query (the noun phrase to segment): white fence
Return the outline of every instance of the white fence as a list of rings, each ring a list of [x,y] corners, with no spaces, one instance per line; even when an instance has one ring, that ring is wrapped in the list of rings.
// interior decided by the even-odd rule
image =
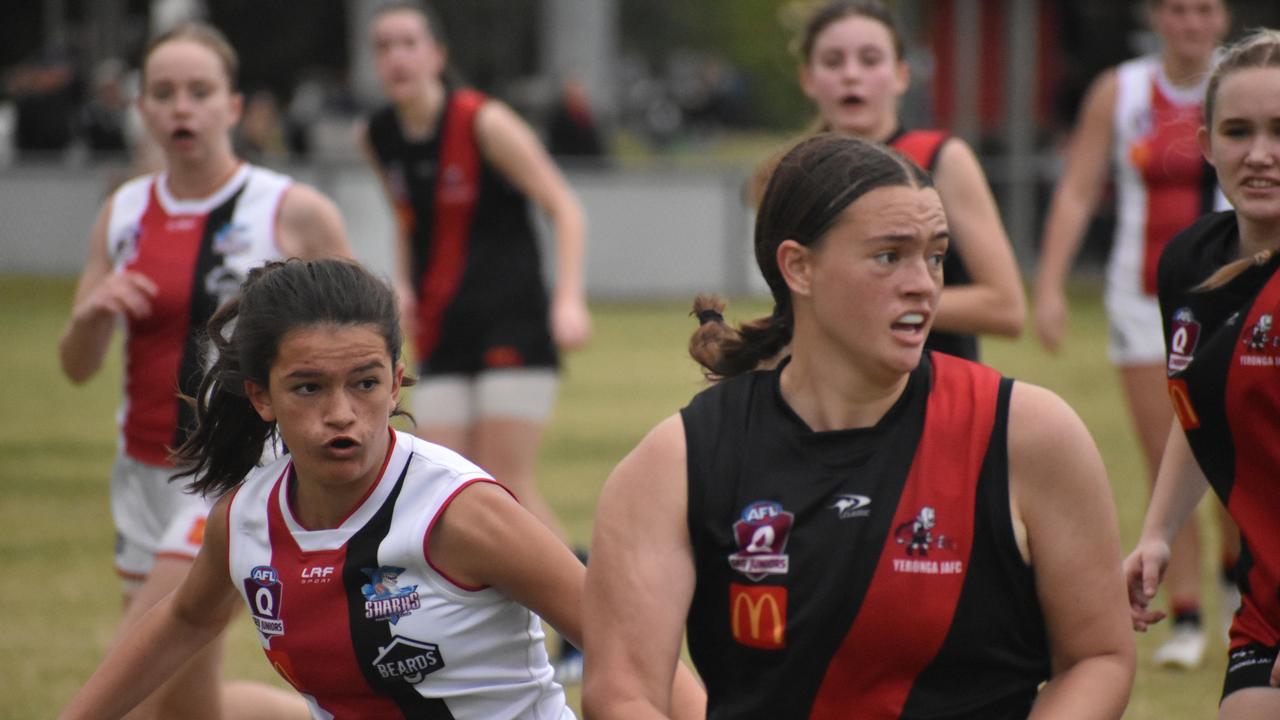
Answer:
[[[588,214],[589,244],[586,271],[588,292],[596,298],[686,297],[703,290],[737,295],[760,289],[750,250],[750,217],[741,200],[744,175],[735,171],[654,169],[650,170],[567,170],[569,180],[581,198]],[[52,275],[78,274],[85,255],[87,236],[114,169],[16,165],[0,170],[0,272]],[[392,217],[377,182],[364,165],[342,165],[286,167],[286,171],[328,193],[342,210],[356,255],[377,272],[389,273],[392,260]],[[549,242],[547,246],[548,269],[554,267]]]

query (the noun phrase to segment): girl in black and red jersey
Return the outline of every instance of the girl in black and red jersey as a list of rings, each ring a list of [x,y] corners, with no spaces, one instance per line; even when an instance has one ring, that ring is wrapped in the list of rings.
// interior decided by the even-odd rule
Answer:
[[[1259,31],[1227,50],[1208,81],[1199,142],[1234,210],[1207,215],[1173,239],[1159,261],[1158,293],[1167,347],[1167,383],[1175,414],[1141,539],[1125,563],[1135,629],[1143,630],[1164,616],[1148,607],[1169,564],[1170,544],[1210,486],[1240,527],[1242,547],[1237,580],[1243,600],[1231,626],[1229,655],[1220,714],[1223,719],[1280,717],[1280,667],[1276,663],[1280,634],[1280,485],[1277,481],[1280,456],[1274,437],[1280,398],[1280,342],[1274,320],[1280,310],[1280,120],[1280,31]]]
[[[801,88],[819,109],[821,129],[888,144],[932,174],[953,232],[953,243],[944,266],[945,284],[934,330],[927,339],[927,347],[976,361],[979,353],[977,335],[988,334],[1017,337],[1023,328],[1025,301],[1016,262],[987,181],[972,149],[964,141],[940,130],[914,130],[901,127],[898,106],[909,85],[909,66],[903,58],[903,40],[891,15],[877,0],[836,0],[820,8],[808,21],[798,43]]]
[[[370,23],[375,64],[390,104],[371,116],[361,137],[369,160],[381,179],[398,218],[397,279],[402,311],[422,377],[411,401],[418,420],[417,435],[467,455],[508,482],[523,504],[563,539],[564,531],[535,486],[534,468],[543,430],[551,412],[558,381],[558,351],[583,346],[591,332],[583,285],[584,217],[580,203],[530,128],[507,105],[445,80],[446,54],[440,27],[421,6],[395,2],[379,10]],[[547,213],[555,234],[555,288],[548,298],[529,201]]]
[[[1216,191],[1211,170],[1204,162],[1194,136],[1201,122],[1204,89],[1218,46],[1229,30],[1230,18],[1226,0],[1146,0],[1151,29],[1160,40],[1160,51],[1129,60],[1100,74],[1090,85],[1065,155],[1065,163],[1044,227],[1034,293],[1034,322],[1039,341],[1054,353],[1064,342],[1068,313],[1066,284],[1074,259],[1109,181],[1114,185],[1116,220],[1106,272],[1105,304],[1108,318],[1109,358],[1117,366],[1124,396],[1145,464],[1148,482],[1154,482],[1172,415],[1165,394],[1164,350],[1156,294],[1156,268],[1160,254],[1172,237],[1214,207]],[[1174,617],[1169,638],[1152,655],[1158,666],[1189,670],[1201,664],[1207,640],[1201,618],[1201,544],[1197,524],[1192,520],[1175,542],[1165,591]],[[1222,512],[1218,512],[1222,543],[1220,583],[1221,603],[1228,612],[1239,604],[1231,581],[1238,552],[1238,534]]]
[[[596,718],[656,716],[669,712],[668,689],[687,625],[689,652],[708,690],[708,717],[982,717],[1117,718],[1125,707],[1134,671],[1134,644],[1126,625],[1117,524],[1101,459],[1081,421],[1057,396],[966,360],[923,349],[938,308],[949,229],[939,194],[919,167],[882,145],[826,132],[802,142],[780,159],[762,198],[755,233],[756,258],[775,300],[773,314],[733,330],[722,322],[718,300],[694,306],[703,323],[691,344],[692,353],[718,382],[654,429],[616,468],[601,494],[587,580],[584,708]],[[775,370],[753,370],[787,346],[790,353]]]
[[[180,583],[201,544],[208,502],[168,482],[175,470],[167,452],[185,439],[192,416],[177,394],[194,395],[206,351],[197,336],[219,302],[234,293],[249,270],[269,260],[292,256],[315,257],[350,254],[339,212],[327,197],[283,175],[242,162],[232,151],[230,133],[240,116],[242,102],[235,86],[237,55],[216,28],[188,23],[163,34],[152,42],[144,57],[139,111],[166,161],[163,170],[128,181],[103,205],[90,235],[88,256],[59,348],[62,370],[75,383],[85,382],[99,370],[117,325],[125,328],[125,402],[121,414],[121,441],[112,472],[111,501],[117,533],[116,568],[126,581],[126,608],[116,639],[121,643],[145,612]],[[218,679],[219,645],[191,660],[135,717],[305,717],[302,703],[271,688],[242,684],[220,695]]]

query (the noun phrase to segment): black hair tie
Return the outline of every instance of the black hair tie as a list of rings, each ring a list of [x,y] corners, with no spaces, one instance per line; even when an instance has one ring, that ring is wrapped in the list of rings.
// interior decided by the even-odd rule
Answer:
[[[710,322],[723,323],[724,319],[722,314],[713,308],[709,308],[697,312],[697,317],[701,326]]]

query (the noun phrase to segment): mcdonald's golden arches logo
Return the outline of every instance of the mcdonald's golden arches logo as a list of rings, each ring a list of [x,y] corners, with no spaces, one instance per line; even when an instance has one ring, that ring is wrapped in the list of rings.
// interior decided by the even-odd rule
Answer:
[[[778,586],[751,586],[730,582],[729,594],[731,627],[734,640],[744,646],[768,650],[777,650],[785,647],[785,633],[787,606],[787,588]]]

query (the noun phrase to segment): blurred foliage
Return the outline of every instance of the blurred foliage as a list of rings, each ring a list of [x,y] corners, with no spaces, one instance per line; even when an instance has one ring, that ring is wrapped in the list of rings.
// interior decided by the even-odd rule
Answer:
[[[788,49],[794,35],[792,18],[802,17],[804,9],[813,4],[784,0],[619,0],[619,22],[622,52],[637,54],[646,60],[653,72],[660,74],[671,53],[682,50],[718,56],[744,76],[746,95],[744,102],[749,124],[782,130],[799,130],[812,116],[812,106],[797,84],[797,60]]]

